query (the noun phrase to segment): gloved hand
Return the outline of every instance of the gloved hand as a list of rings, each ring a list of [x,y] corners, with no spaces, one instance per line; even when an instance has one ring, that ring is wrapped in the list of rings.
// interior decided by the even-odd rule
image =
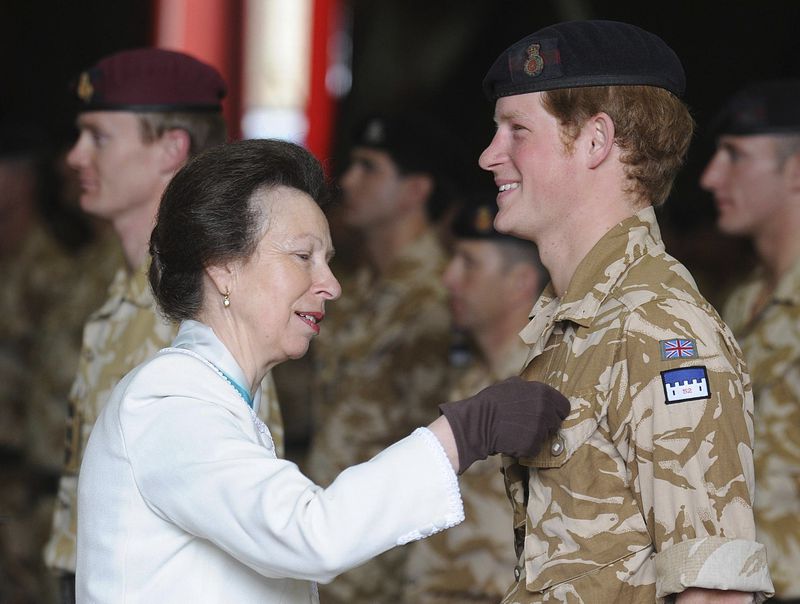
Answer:
[[[554,433],[570,412],[570,402],[557,390],[540,382],[529,382],[515,376],[490,386],[469,398],[439,405],[440,412],[447,418],[454,435],[459,457],[459,474],[463,473],[473,462],[496,453],[502,453],[517,457],[531,457],[537,453],[546,439]]]

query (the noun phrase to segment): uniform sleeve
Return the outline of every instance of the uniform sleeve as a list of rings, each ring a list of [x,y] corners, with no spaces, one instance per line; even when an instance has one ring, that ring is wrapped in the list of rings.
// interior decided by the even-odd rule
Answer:
[[[420,429],[367,462],[346,470],[325,490],[305,478],[293,463],[271,457],[264,448],[248,439],[234,417],[222,407],[196,399],[169,396],[124,406],[120,414],[124,443],[135,481],[143,498],[154,512],[191,534],[207,539],[265,577],[287,577],[328,582],[336,575],[392,547],[445,529],[463,521],[463,509],[455,476],[437,439],[426,429]]]
[[[616,443],[626,456],[629,477],[656,550],[657,596],[661,598],[694,587],[756,592],[762,600],[771,588],[764,547],[756,541],[751,503],[753,496],[753,410],[750,382],[733,337],[712,311],[681,300],[658,300],[643,305],[629,316],[624,332],[623,365],[627,377],[622,379],[620,404],[608,412]]]

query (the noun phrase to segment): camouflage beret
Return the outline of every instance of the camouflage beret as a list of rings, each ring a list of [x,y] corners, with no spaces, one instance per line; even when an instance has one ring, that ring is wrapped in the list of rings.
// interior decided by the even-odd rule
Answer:
[[[672,49],[659,37],[636,26],[621,22],[597,20],[563,22],[541,29],[517,42],[505,50],[490,68],[483,81],[484,94],[493,102],[501,97],[550,90],[590,86],[629,85],[643,85],[663,88],[680,98],[685,90],[685,75],[679,59]]]
[[[711,131],[715,137],[726,134],[736,135],[779,134],[800,132],[800,79],[794,78],[781,79],[757,82],[746,87],[735,94],[727,101],[711,123]]]
[[[74,90],[81,103],[78,111],[117,110],[144,112],[186,111],[215,112],[221,111],[221,101],[226,92],[226,86],[220,74],[211,66],[183,53],[154,48],[139,48],[120,52],[104,58],[94,66],[81,74]]]

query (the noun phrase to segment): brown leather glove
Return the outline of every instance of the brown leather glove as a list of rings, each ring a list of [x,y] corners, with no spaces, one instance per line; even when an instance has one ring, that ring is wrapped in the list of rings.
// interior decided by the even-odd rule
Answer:
[[[556,432],[563,419],[570,414],[570,402],[557,390],[540,382],[529,382],[515,376],[485,388],[474,396],[460,401],[450,402],[439,405],[440,411],[447,419],[454,434],[459,457],[459,474],[463,473],[473,462],[485,458],[490,454],[502,453],[517,457],[531,457],[537,453],[546,439]]]

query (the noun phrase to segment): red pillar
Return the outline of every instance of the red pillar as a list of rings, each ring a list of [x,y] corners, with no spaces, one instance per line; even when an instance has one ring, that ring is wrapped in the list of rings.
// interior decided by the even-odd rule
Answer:
[[[329,158],[335,113],[335,102],[328,89],[326,82],[329,67],[332,62],[332,39],[338,26],[338,0],[313,0],[313,12],[311,41],[309,98],[306,110],[309,128],[306,141],[306,147],[325,164]]]
[[[241,134],[242,97],[241,93],[242,61],[242,50],[241,46],[243,9],[242,0],[154,0],[155,31],[154,40],[155,46],[185,52],[216,67],[227,83],[228,93],[222,104],[231,139],[238,139]]]

